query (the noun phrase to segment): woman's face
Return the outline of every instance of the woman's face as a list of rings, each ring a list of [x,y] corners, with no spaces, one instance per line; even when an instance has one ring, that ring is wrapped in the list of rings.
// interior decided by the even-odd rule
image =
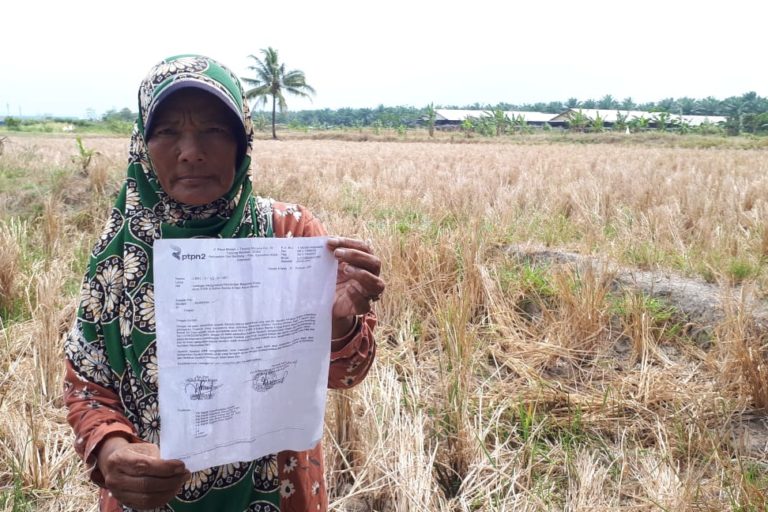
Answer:
[[[186,88],[172,94],[161,103],[154,114],[151,133],[147,144],[150,158],[161,186],[168,195],[178,202],[194,206],[204,205],[221,197],[228,192],[234,181],[237,152],[237,140],[231,124],[231,116],[222,102],[211,94],[195,88]]]

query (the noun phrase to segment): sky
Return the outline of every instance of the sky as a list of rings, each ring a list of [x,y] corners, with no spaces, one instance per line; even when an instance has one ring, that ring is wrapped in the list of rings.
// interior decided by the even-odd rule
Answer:
[[[242,76],[249,76],[250,56],[271,45],[289,69],[301,69],[317,92],[312,101],[288,97],[288,109],[394,106],[456,105],[564,101],[569,98],[631,97],[635,102],[655,101],[668,97],[723,98],[751,91],[768,97],[768,72],[764,23],[768,16],[768,2],[757,0],[704,1],[670,0],[557,0],[442,0],[335,1],[297,0],[276,2],[212,0],[95,1],[89,0],[8,0],[3,3],[0,31],[3,50],[0,65],[0,115],[44,115],[85,117],[89,109],[99,115],[110,109],[137,108],[137,87],[150,68],[165,57],[182,53],[201,53],[217,59]]]

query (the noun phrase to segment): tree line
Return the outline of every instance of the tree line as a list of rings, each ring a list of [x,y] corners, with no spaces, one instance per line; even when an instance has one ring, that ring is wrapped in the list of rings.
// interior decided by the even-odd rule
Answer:
[[[532,111],[556,114],[572,109],[636,110],[681,115],[707,115],[729,117],[729,132],[768,133],[768,98],[759,96],[754,92],[748,92],[742,95],[721,99],[710,97],[698,99],[688,97],[663,99],[655,102],[636,103],[630,97],[619,101],[609,94],[598,100],[571,98],[563,102],[559,101],[517,104],[501,102],[494,105],[476,103],[468,105],[435,105],[434,109],[463,109],[487,112],[502,111]],[[430,106],[420,108],[405,106],[391,107],[380,105],[374,108],[351,108],[284,111],[276,116],[276,123],[291,126],[334,127],[377,127],[396,128],[401,125],[410,126],[416,124],[426,116]],[[263,114],[257,111],[252,114],[257,118]]]
[[[608,95],[599,100],[571,98],[564,102],[514,104],[502,102],[494,105],[476,103],[469,105],[436,105],[431,108],[462,109],[477,110],[483,112],[508,111],[513,110],[546,112],[556,114],[571,108],[578,109],[634,110],[685,115],[713,115],[729,117],[725,127],[730,134],[745,133],[768,134],[768,98],[759,96],[753,91],[739,96],[733,96],[722,100],[711,97],[701,99],[687,98],[667,98],[656,102],[636,103],[629,98],[619,101]],[[411,106],[379,106],[372,108],[349,108],[288,111],[283,100],[283,111],[275,110],[275,123],[294,128],[313,127],[318,129],[340,127],[366,127],[395,129],[417,125],[428,116],[430,106],[419,108]],[[101,116],[101,123],[116,133],[130,133],[130,128],[137,114],[126,108],[108,111]],[[256,129],[267,130],[272,121],[271,110],[266,112],[257,110],[252,112]],[[77,126],[89,126],[97,123],[88,120],[57,118],[51,120],[71,123]],[[19,119],[11,118],[4,123],[9,130],[23,124]],[[263,104],[267,96],[263,95],[257,103]],[[276,98],[276,107],[280,106],[280,99]]]
[[[768,112],[768,98],[762,97],[752,90],[739,96],[732,96],[721,100],[711,96],[700,99],[688,97],[674,98],[670,97],[654,102],[637,103],[630,97],[619,100],[610,95],[606,95],[598,100],[593,99],[581,100],[577,98],[570,98],[564,102],[558,101],[521,104],[500,103],[492,107],[504,110],[511,110],[534,111],[552,113],[559,113],[571,108],[617,110],[635,110],[653,112],[667,112],[672,114],[691,115],[706,115],[729,116],[747,113],[761,113]],[[489,109],[477,103],[471,106],[461,107],[475,109],[480,108]],[[447,106],[441,108],[456,108]]]

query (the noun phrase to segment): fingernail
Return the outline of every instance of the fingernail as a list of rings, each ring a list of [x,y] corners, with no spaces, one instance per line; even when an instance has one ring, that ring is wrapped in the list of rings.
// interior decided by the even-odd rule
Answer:
[[[338,245],[340,241],[338,238],[333,237],[329,237],[327,241],[330,244],[334,245]]]
[[[336,251],[335,249],[334,255],[337,257],[341,257],[339,258],[346,256],[347,252],[345,249],[338,249]]]

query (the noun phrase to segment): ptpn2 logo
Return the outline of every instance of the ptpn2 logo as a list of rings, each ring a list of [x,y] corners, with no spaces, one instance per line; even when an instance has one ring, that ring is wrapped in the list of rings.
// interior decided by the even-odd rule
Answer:
[[[180,247],[173,245],[171,245],[172,252],[171,253],[174,258],[180,261],[189,260],[206,260],[206,254],[202,253],[198,254],[191,253],[182,254],[182,251]]]

